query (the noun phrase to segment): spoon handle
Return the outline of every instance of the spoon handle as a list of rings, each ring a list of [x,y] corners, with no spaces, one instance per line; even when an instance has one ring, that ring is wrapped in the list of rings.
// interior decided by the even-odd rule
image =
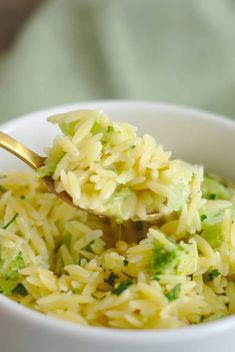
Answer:
[[[34,170],[43,165],[45,159],[29,149],[19,142],[14,139],[8,135],[0,131],[0,146],[16,156],[16,157],[20,159],[28,165]]]

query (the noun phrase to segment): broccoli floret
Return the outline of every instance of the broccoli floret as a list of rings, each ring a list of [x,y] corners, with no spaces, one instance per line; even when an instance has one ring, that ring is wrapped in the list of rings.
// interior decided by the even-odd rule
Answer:
[[[166,274],[174,274],[183,273],[189,275],[196,270],[195,269],[197,262],[197,249],[196,244],[194,241],[191,243],[185,243],[181,242],[180,244],[175,244],[174,248],[169,248],[165,247],[160,243],[156,242],[154,245],[153,254],[150,263],[150,271],[153,276],[157,275]]]
[[[78,121],[77,120],[69,123],[64,122],[60,123],[59,122],[59,126],[61,130],[65,135],[69,136],[73,136],[75,134],[76,128],[78,124]]]
[[[219,270],[217,269],[213,269],[208,275],[207,277],[208,281],[212,281],[218,276],[221,274]]]
[[[16,257],[11,263],[7,271],[5,272],[1,272],[1,274],[0,275],[5,277],[7,279],[14,280],[18,278],[19,276],[19,270],[21,270],[24,266],[24,260],[21,252],[19,252],[19,253]]]
[[[9,267],[6,271],[0,270],[0,293],[2,293],[5,295],[10,295],[17,286],[19,283],[20,275],[18,271],[24,267],[24,261],[21,251],[11,263]]]
[[[202,227],[203,231],[202,230],[201,236],[210,244],[212,248],[219,248],[221,245],[223,241],[222,235],[221,232],[221,223],[213,224],[204,223]]]
[[[160,274],[169,274],[175,272],[179,263],[179,258],[183,251],[179,246],[174,249],[169,250],[163,247],[163,245],[159,243],[155,243],[154,249],[151,261],[150,268],[151,272],[153,275]]]
[[[14,289],[17,285],[17,280],[12,280],[6,279],[2,277],[0,277],[0,293],[1,293],[7,296],[11,294]]]
[[[37,176],[41,178],[47,176],[51,176],[54,172],[58,164],[64,155],[64,153],[62,149],[59,145],[55,145],[50,151],[45,165],[37,169],[36,172]]]
[[[177,284],[176,284],[172,290],[165,294],[165,295],[168,299],[170,301],[176,300],[179,296],[181,289],[181,284],[179,283]]]
[[[211,177],[206,176],[203,181],[202,184],[202,194],[204,198],[209,199],[217,199],[226,200],[230,199],[230,193],[229,191],[223,184]]]
[[[93,135],[100,133],[103,133],[104,131],[104,127],[101,125],[103,124],[101,124],[96,121],[95,121],[91,129],[92,136]]]
[[[223,220],[225,210],[230,208],[231,212],[231,216],[233,220],[235,216],[234,209],[231,202],[226,201],[222,200],[219,202],[213,202],[209,201],[202,207],[200,211],[201,223],[202,230],[201,235],[213,248],[219,248],[223,242],[223,238],[221,228],[221,224]]]
[[[207,219],[207,215],[206,214],[202,214],[200,217],[200,218],[202,222]]]

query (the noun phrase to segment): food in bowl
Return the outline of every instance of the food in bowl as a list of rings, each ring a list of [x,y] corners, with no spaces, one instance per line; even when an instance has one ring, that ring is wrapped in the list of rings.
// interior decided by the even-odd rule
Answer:
[[[191,165],[180,160],[170,160],[171,153],[163,150],[162,146],[157,144],[154,138],[147,134],[141,138],[136,135],[136,127],[122,122],[112,122],[100,111],[83,110],[56,115],[49,118],[50,122],[58,124],[63,134],[57,137],[52,148],[47,149],[47,156],[46,165],[38,169],[38,177],[52,176],[55,183],[55,188],[57,192],[65,191],[72,197],[73,203],[83,209],[88,209],[100,214],[116,218],[117,222],[135,218],[145,220],[148,214],[158,213],[162,215],[168,215],[175,211],[178,212],[184,206],[188,207],[193,194],[197,191],[202,175],[202,167]],[[195,203],[194,207],[199,207],[201,200],[198,196],[194,198]],[[191,219],[190,226],[195,227],[195,219]]]
[[[209,321],[234,313],[235,308],[235,286],[234,282],[235,266],[235,220],[234,204],[235,187],[230,183],[212,175],[203,175],[203,168],[178,161],[171,161],[168,155],[153,182],[160,183],[168,181],[163,189],[173,189],[175,174],[177,185],[182,184],[175,196],[176,205],[169,207],[168,193],[162,195],[156,187],[156,198],[160,198],[158,205],[163,215],[157,222],[148,228],[143,239],[137,243],[128,243],[122,240],[117,240],[111,249],[106,247],[106,238],[102,236],[110,225],[64,203],[54,195],[49,193],[40,179],[27,171],[3,173],[0,179],[1,192],[0,211],[2,226],[0,233],[1,263],[0,286],[1,292],[20,303],[48,315],[76,322],[82,325],[90,325],[120,328],[152,329],[177,327]],[[125,219],[119,205],[112,213],[119,222]],[[98,112],[78,112],[87,121]],[[61,159],[56,161],[50,172],[54,175]],[[145,173],[151,178],[154,170],[146,166]],[[137,222],[130,230],[141,228],[141,222]],[[154,148],[158,148],[160,156],[166,153],[154,143]],[[131,191],[138,195],[140,189],[133,188],[133,182]],[[113,225],[115,231],[125,225]],[[149,188],[147,192],[151,194],[155,190]],[[54,149],[57,143],[49,153],[49,158]],[[172,173],[163,172],[174,169]],[[74,113],[65,116],[78,115]]]

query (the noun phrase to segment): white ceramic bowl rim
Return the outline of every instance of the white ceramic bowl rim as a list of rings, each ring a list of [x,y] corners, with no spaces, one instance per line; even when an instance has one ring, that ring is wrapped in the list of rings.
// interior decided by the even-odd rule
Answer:
[[[231,316],[220,319],[213,322],[168,330],[127,330],[104,328],[89,326],[81,326],[72,322],[64,321],[46,316],[35,311],[20,305],[5,296],[0,295],[0,307],[8,310],[13,315],[22,320],[22,324],[27,321],[36,328],[38,327],[56,332],[60,332],[69,336],[70,335],[86,338],[92,338],[116,342],[126,340],[130,344],[132,340],[134,345],[137,343],[144,344],[152,342],[161,342],[168,341],[175,342],[208,338],[209,335],[221,334],[228,329],[235,328],[235,316]],[[151,109],[157,108],[161,110],[168,111],[197,116],[207,119],[213,120],[220,124],[233,128],[235,127],[235,122],[231,119],[207,112],[196,109],[171,104],[140,101],[129,101],[121,100],[107,101],[95,101],[80,103],[67,104],[31,113],[15,119],[0,126],[2,130],[8,133],[24,120],[25,121],[30,120],[40,114],[47,116],[55,112],[55,109],[64,111],[91,106],[101,107],[108,104],[112,106],[144,106]]]

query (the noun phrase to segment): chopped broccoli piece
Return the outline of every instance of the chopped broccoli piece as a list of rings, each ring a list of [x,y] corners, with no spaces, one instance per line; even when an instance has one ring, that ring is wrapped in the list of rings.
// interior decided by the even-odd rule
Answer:
[[[10,295],[12,291],[17,285],[20,277],[19,270],[23,268],[24,266],[24,260],[21,252],[19,252],[19,253],[16,257],[11,263],[9,267],[6,271],[0,270],[0,293],[2,293],[6,295]],[[1,263],[2,265],[2,260]]]
[[[176,300],[179,296],[181,289],[181,284],[179,283],[175,285],[174,288],[165,295],[168,299],[170,301]]]
[[[69,136],[73,136],[75,134],[76,128],[78,124],[78,121],[77,120],[69,123],[64,122],[60,123],[59,122],[59,126],[61,130],[65,135]]]
[[[213,200],[216,199],[226,200],[230,199],[230,193],[228,189],[220,182],[213,178],[208,176],[206,176],[203,181],[202,184],[202,194],[204,198]]]
[[[14,289],[13,288],[12,293],[19,295],[23,297],[25,297],[28,293],[26,289],[22,283],[18,283]]]
[[[220,223],[222,222],[225,210],[229,208],[232,212],[232,217],[235,216],[234,208],[232,208],[233,203],[225,200],[222,200],[218,202],[211,202],[207,201],[204,206],[200,209],[200,216],[204,218],[203,223],[203,227],[205,223],[213,225],[214,224]]]
[[[21,270],[24,266],[24,260],[21,252],[19,252],[19,253],[16,257],[11,263],[9,267],[6,272],[2,272],[1,275],[2,276],[3,274],[5,278],[8,279],[14,280],[18,278],[19,276],[19,270]]]
[[[130,280],[126,281],[121,281],[118,286],[114,288],[111,292],[116,295],[119,295],[124,291],[131,285],[132,285],[132,281]]]
[[[150,263],[150,273],[154,276],[160,274],[174,274],[183,273],[189,275],[193,273],[197,264],[197,249],[195,241],[191,243],[185,243],[181,242],[180,244],[176,244],[174,248],[166,248],[161,244],[157,242],[154,246],[152,257]]]
[[[15,288],[17,284],[17,280],[13,280],[7,279],[3,277],[0,276],[0,293],[1,293],[8,296],[9,295],[11,294],[13,289]]]
[[[220,275],[220,271],[218,269],[214,269],[209,273],[207,279],[208,277],[208,281],[213,281],[216,277]]]
[[[37,176],[41,178],[47,176],[51,176],[54,172],[57,166],[57,165],[63,157],[64,156],[64,152],[60,146],[58,145],[54,145],[54,146],[50,151],[45,165],[37,169],[36,172]]]
[[[221,225],[220,223],[214,224],[203,223],[203,230],[201,234],[201,235],[211,246],[211,247],[215,249],[220,247],[223,241],[221,231]]]
[[[110,124],[107,128],[107,133],[111,133],[115,131],[114,127],[111,125]]]
[[[55,170],[56,168],[56,163],[52,162],[46,165],[41,167],[36,170],[36,173],[38,177],[42,178],[46,176],[51,176]]]
[[[9,219],[11,220],[1,228],[6,229],[15,221],[15,220],[19,215],[18,211],[12,218],[13,219]]]
[[[108,278],[103,280],[111,286],[114,287],[115,283],[115,282],[118,278],[118,275],[114,274],[116,273],[111,272]]]
[[[123,260],[123,262],[124,266],[128,266],[128,262],[129,264],[128,260],[124,259],[126,260]]]
[[[203,214],[200,216],[200,218],[202,222],[207,219],[207,215]]]
[[[96,121],[95,121],[91,129],[92,136],[93,135],[100,133],[103,133],[104,131],[104,127],[101,125],[103,124],[101,124]]]
[[[150,270],[152,274],[167,274],[174,273],[176,270],[179,263],[180,254],[182,254],[183,250],[181,247],[177,247],[174,249],[169,250],[163,247],[163,245],[156,243],[154,247],[153,253],[150,264]]]

